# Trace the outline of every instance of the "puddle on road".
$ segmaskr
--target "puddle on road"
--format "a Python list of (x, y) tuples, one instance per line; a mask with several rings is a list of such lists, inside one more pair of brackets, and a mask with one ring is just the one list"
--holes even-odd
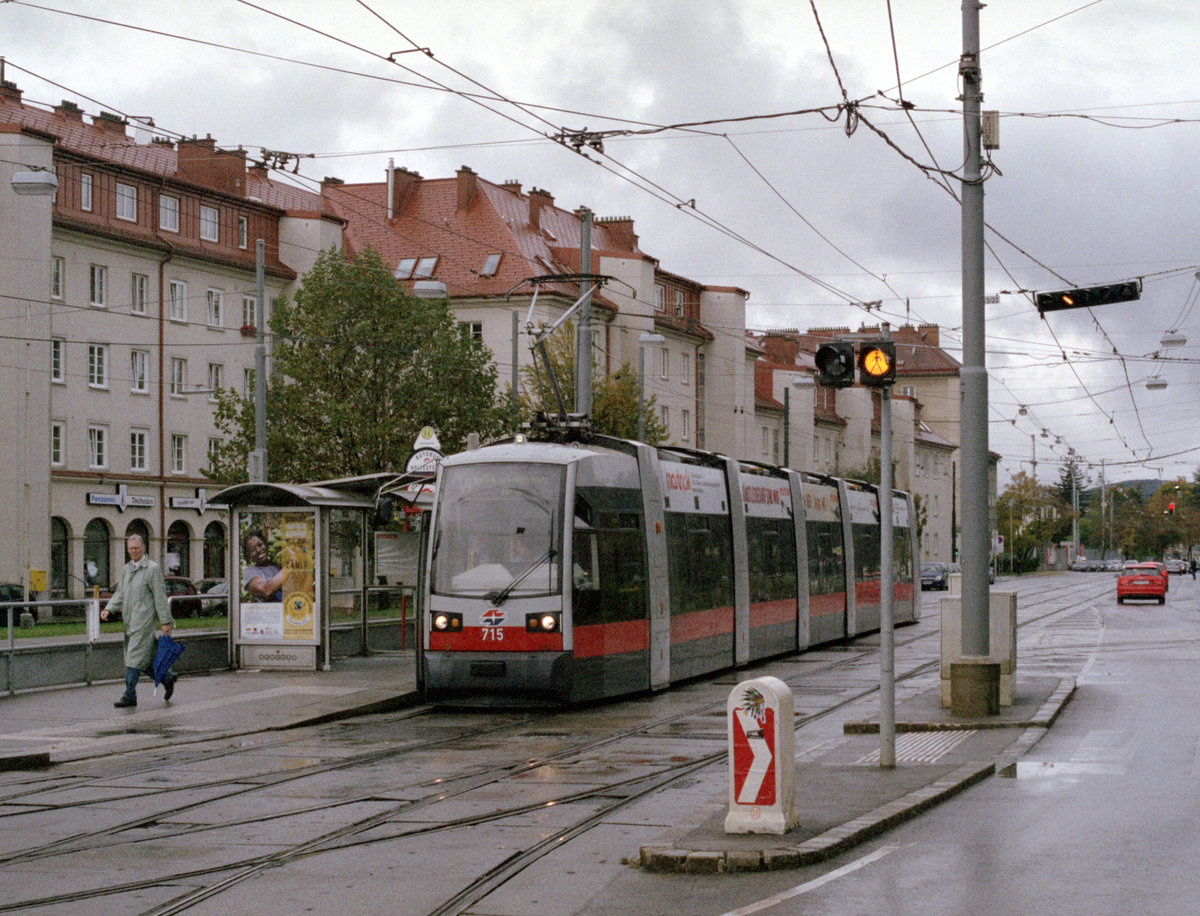
[(1067, 770), (1050, 762), (1039, 762), (1029, 761), (1012, 763), (1000, 769), (997, 774), (1000, 778), (1043, 778), (1064, 775)]

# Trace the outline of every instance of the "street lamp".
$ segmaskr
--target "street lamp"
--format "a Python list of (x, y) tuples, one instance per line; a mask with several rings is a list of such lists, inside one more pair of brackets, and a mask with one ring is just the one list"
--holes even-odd
[(421, 299), (440, 299), (447, 298), (447, 288), (444, 282), (433, 280), (418, 280), (414, 282), (412, 292), (415, 297)]
[(645, 439), (644, 407), (645, 373), (644, 358), (646, 345), (655, 344), (660, 345), (666, 342), (665, 337), (660, 334), (643, 332), (638, 338), (639, 346), (639, 372), (637, 437), (640, 442)]
[(55, 194), (58, 188), (58, 181), (54, 172), (43, 169), (16, 172), (9, 181), (14, 192), (21, 196), (50, 196)]

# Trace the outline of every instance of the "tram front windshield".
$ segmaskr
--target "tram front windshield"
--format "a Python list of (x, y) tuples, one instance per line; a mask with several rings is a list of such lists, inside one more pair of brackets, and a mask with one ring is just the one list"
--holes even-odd
[(431, 588), (437, 594), (464, 597), (555, 594), (561, 592), (562, 519), (564, 500), (565, 468), (557, 465), (501, 463), (466, 465), (444, 468), (439, 487), (438, 523), (434, 534)]

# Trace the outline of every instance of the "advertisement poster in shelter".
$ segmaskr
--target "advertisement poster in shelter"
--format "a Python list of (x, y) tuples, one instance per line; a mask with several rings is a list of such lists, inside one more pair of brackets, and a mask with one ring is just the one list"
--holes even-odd
[(240, 633), (242, 641), (300, 643), (317, 644), (319, 632), (317, 624), (315, 514), (310, 511), (255, 510), (239, 512), (239, 533)]

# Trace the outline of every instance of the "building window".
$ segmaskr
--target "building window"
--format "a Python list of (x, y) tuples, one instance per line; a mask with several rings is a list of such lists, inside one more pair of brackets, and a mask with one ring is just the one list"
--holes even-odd
[(769, 442), (769, 429), (765, 426), (761, 428), (761, 453), (764, 458), (768, 456)]
[(91, 264), (89, 274), (89, 302), (96, 307), (105, 307), (106, 303), (107, 268), (101, 265)]
[(150, 352), (145, 350), (131, 349), (130, 376), (131, 380), (130, 391), (136, 393), (148, 393), (148, 381)]
[(51, 382), (59, 384), (65, 384), (65, 340), (55, 338), (51, 340)]
[(179, 213), (180, 203), (178, 198), (163, 195), (159, 197), (159, 228), (165, 231), (174, 232), (179, 232)]
[(130, 430), (130, 467), (132, 471), (147, 471), (147, 453), (146, 449), (148, 436), (146, 430)]
[(681, 353), (681, 381), (685, 386), (689, 381), (689, 373), (690, 361), (688, 352)]
[(690, 411), (686, 409), (682, 409), (681, 414), (681, 436), (682, 440), (686, 441), (689, 439), (690, 429)]
[(656, 284), (654, 288), (654, 308), (658, 311), (665, 311), (665, 288), (661, 285)]
[(187, 436), (178, 434), (172, 434), (171, 439), (171, 469), (172, 473), (181, 474), (185, 472), (186, 462), (186, 448)]
[(222, 438), (212, 437), (208, 439), (207, 454), (208, 467), (212, 468), (218, 459), (222, 442)]
[(257, 317), (257, 301), (256, 297), (248, 296), (243, 296), (242, 301), (242, 326), (257, 328), (258, 324)]
[(168, 316), (172, 321), (187, 322), (187, 285), (181, 281), (171, 280), (168, 286), (169, 310)]
[(107, 345), (101, 344), (89, 344), (88, 351), (88, 383), (91, 388), (108, 388), (107, 369)]
[(215, 242), (219, 240), (219, 212), (216, 208), (205, 206), (200, 206), (200, 237), (202, 240)]
[(660, 379), (666, 379), (669, 377), (669, 352), (667, 348), (664, 347), (660, 349)]
[(187, 378), (187, 363), (186, 359), (173, 357), (171, 361), (170, 394), (176, 397), (183, 397), (186, 390)]
[(149, 280), (148, 276), (133, 272), (131, 282), (131, 313), (137, 315), (146, 315)]
[(482, 341), (483, 337), (482, 330), (482, 322), (478, 321), (470, 321), (466, 322), (462, 322), (461, 326), (464, 334), (474, 340)]
[(407, 279), (411, 277), (417, 262), (417, 258), (400, 258), (394, 273), (395, 278), (400, 279)]
[(778, 466), (780, 459), (780, 438), (778, 429), (772, 429), (772, 462)]
[(482, 277), (492, 277), (497, 273), (499, 264), (501, 259), (501, 253), (492, 253), (487, 256), (485, 263), (480, 273)]
[(51, 298), (59, 300), (64, 299), (65, 279), (65, 262), (63, 258), (58, 256), (53, 256), (51, 264)]
[(418, 262), (413, 274), (414, 279), (433, 277), (438, 260), (438, 256), (421, 258)]
[(208, 400), (211, 402), (217, 402), (217, 392), (221, 390), (223, 386), (223, 364), (213, 363), (208, 363)]
[(89, 467), (95, 469), (102, 469), (107, 467), (107, 427), (100, 425), (89, 425), (88, 430), (89, 454)]
[(243, 368), (243, 397), (248, 398), (252, 398), (255, 392), (254, 369), (250, 368)]
[(660, 417), (663, 429), (664, 435), (669, 436), (670, 432), (669, 409), (666, 405), (660, 407)]
[(51, 421), (50, 460), (52, 466), (60, 467), (65, 464), (64, 452), (65, 444), (65, 424), (60, 421)]
[(245, 250), (248, 246), (248, 219), (243, 216), (238, 216), (238, 247)]
[(678, 317), (683, 317), (684, 313), (684, 295), (682, 290), (674, 290), (674, 314)]
[(118, 219), (134, 222), (137, 221), (137, 187), (119, 182), (116, 185), (116, 215)]
[(222, 328), (223, 292), (215, 289), (208, 289), (206, 294), (207, 308), (207, 323), (210, 328)]
[(93, 176), (89, 173), (83, 172), (80, 178), (80, 206), (83, 211), (92, 211), (93, 207)]

